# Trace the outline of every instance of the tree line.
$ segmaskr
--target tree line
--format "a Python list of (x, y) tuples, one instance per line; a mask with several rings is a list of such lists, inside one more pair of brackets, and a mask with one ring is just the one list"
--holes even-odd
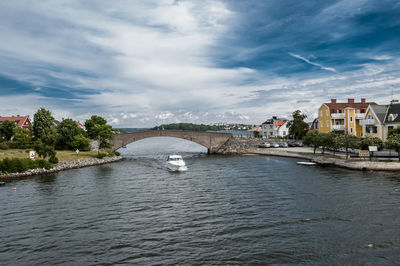
[(111, 147), (109, 140), (113, 138), (114, 133), (112, 128), (103, 117), (94, 115), (84, 123), (86, 131), (79, 127), (76, 122), (71, 119), (62, 119), (61, 123), (56, 126), (54, 122), (54, 118), (49, 110), (40, 107), (34, 115), (33, 123), (31, 129), (25, 129), (17, 126), (14, 122), (6, 121), (0, 124), (0, 149), (15, 148), (25, 149), (32, 148), (36, 151), (38, 155), (44, 159), (48, 157), (50, 163), (58, 163), (58, 159), (56, 156), (56, 150), (73, 150), (88, 151), (90, 148), (90, 139), (99, 140), (99, 149), (105, 149)]
[(225, 129), (221, 126), (209, 125), (202, 124), (184, 123), (173, 123), (171, 124), (165, 124), (152, 128), (152, 130), (181, 130), (200, 131), (217, 131)]

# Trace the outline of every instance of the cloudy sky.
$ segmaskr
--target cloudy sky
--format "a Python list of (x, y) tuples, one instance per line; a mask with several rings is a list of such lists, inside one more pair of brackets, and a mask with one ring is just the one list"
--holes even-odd
[(313, 119), (320, 104), (334, 98), (343, 101), (349, 98), (366, 98), (385, 105), (391, 98), (392, 90), (395, 98), (400, 97), (400, 2), (396, 0), (338, 0), (222, 1), (192, 0), (94, 1), (56, 0), (26, 1), (0, 1), (0, 115), (33, 114), (40, 107), (49, 108), (57, 119), (68, 117), (83, 121), (93, 114), (103, 115), (114, 127), (148, 127), (163, 123), (182, 122), (205, 123), (224, 122), (261, 123), (274, 114), (288, 117), (296, 109), (300, 109)]

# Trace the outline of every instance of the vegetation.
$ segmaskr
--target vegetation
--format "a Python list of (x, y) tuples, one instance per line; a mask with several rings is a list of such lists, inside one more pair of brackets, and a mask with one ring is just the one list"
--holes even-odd
[(50, 128), (54, 126), (54, 119), (52, 116), (50, 111), (45, 109), (46, 108), (40, 108), (34, 115), (34, 119), (32, 127), (32, 133), (34, 137), (36, 140), (41, 138)]
[(306, 114), (302, 114), (300, 110), (297, 110), (292, 113), (293, 120), (289, 121), (288, 125), (289, 129), (289, 135), (290, 135), (294, 138), (298, 139), (302, 139), (307, 133), (309, 129), (309, 125), (303, 120), (307, 118)]
[(91, 118), (85, 121), (85, 127), (87, 131), (87, 136), (91, 139), (97, 139), (98, 135), (97, 136), (98, 132), (95, 130), (95, 126), (98, 125), (106, 125), (107, 123), (106, 119), (103, 118), (103, 117), (95, 115), (94, 114)]
[(32, 139), (29, 131), (30, 130), (19, 127), (15, 127), (13, 130), (13, 136), (14, 134), (13, 141), (14, 142), (16, 148), (28, 148), (32, 146)]
[(72, 143), (77, 135), (82, 135), (83, 138), (84, 130), (80, 128), (79, 128), (77, 124), (71, 119), (63, 119), (61, 123), (57, 126), (57, 145), (56, 145), (58, 149), (72, 149)]
[(10, 141), (13, 135), (13, 130), (16, 126), (15, 122), (9, 121), (4, 121), (4, 122), (0, 124), (0, 143), (1, 141), (1, 140)]
[(74, 136), (74, 138), (70, 145), (71, 145), (72, 149), (74, 150), (78, 149), (80, 151), (89, 151), (90, 147), (90, 140), (87, 138), (82, 134), (77, 134), (79, 135)]
[(318, 131), (314, 130), (312, 131), (308, 131), (304, 138), (303, 136), (302, 142), (303, 140), (304, 145), (311, 146), (313, 147), (314, 154), (316, 153), (316, 149), (322, 144), (321, 133)]
[(14, 173), (26, 171), (26, 170), (31, 169), (41, 168), (50, 169), (51, 167), (50, 163), (42, 159), (33, 161), (28, 158), (21, 159), (19, 158), (9, 158), (7, 157), (0, 161), (0, 173)]
[(398, 158), (400, 163), (400, 130), (395, 130), (397, 131), (391, 131), (385, 144), (389, 148), (395, 149), (398, 154)]
[(167, 124), (154, 127), (152, 130), (182, 130), (201, 131), (217, 131), (222, 130), (225, 128), (221, 126), (209, 125), (200, 124), (184, 123), (174, 123), (172, 124)]
[(41, 135), (41, 137), (36, 140), (34, 144), (34, 148), (36, 152), (37, 152), (39, 156), (45, 159), (47, 157), (55, 157), (56, 155), (55, 147), (57, 135), (56, 134), (56, 130), (54, 126), (52, 125), (48, 130)]

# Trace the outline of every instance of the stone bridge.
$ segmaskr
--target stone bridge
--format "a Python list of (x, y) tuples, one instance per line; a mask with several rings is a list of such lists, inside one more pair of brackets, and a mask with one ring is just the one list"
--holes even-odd
[(116, 134), (111, 141), (112, 149), (116, 150), (129, 144), (136, 141), (148, 138), (157, 137), (170, 137), (179, 138), (191, 141), (199, 144), (207, 148), (209, 153), (217, 153), (220, 148), (233, 136), (229, 133), (210, 132), (196, 131), (174, 130), (149, 130), (146, 131), (127, 133)]

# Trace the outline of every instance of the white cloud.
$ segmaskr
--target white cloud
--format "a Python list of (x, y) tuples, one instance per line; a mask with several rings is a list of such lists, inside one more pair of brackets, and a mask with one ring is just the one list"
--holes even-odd
[(336, 74), (337, 70), (331, 67), (326, 67), (320, 64), (313, 62), (312, 62), (306, 58), (301, 56), (301, 55), (296, 54), (289, 52), (289, 56), (290, 54), (291, 56), (299, 59), (311, 65), (317, 66), (318, 67), (324, 70), (331, 71), (331, 72), (335, 72)]

